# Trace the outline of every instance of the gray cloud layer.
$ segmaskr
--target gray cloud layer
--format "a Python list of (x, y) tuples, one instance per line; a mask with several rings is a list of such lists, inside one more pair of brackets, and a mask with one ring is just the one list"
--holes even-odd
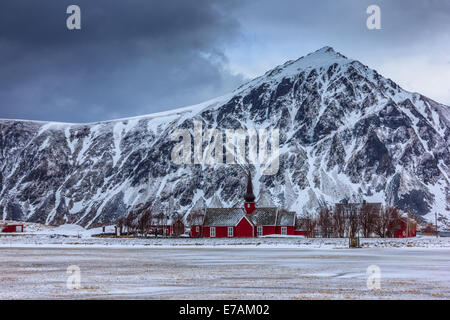
[[(89, 122), (145, 114), (201, 102), (232, 90), (244, 81), (244, 77), (265, 73), (266, 69), (298, 57), (325, 45), (333, 46), (347, 56), (359, 59), (394, 80), (426, 94), (427, 85), (432, 98), (442, 98), (444, 103), (450, 102), (450, 92), (444, 80), (450, 72), (450, 2), (437, 0), (377, 0), (302, 0), (273, 1), (205, 0), (188, 1), (184, 0), (131, 0), (125, 1), (93, 0), (1, 0), (0, 5), (0, 118), (17, 118), (77, 122)], [(382, 9), (382, 30), (374, 32), (365, 29), (366, 9), (369, 4), (379, 4)], [(66, 7), (71, 4), (80, 5), (82, 12), (82, 31), (70, 31), (66, 29)]]
[[(0, 5), (0, 117), (82, 122), (108, 119), (149, 113), (199, 102), (230, 90), (242, 82), (242, 76), (232, 76), (226, 69), (227, 62), (221, 47), (223, 43), (231, 43), (238, 32), (237, 23), (226, 14), (227, 6), (234, 4), (228, 0), (215, 3), (208, 0), (196, 0), (195, 5), (187, 1), (151, 1), (141, 0), (121, 1), (95, 0), (79, 1), (43, 0), (37, 1), (3, 0)], [(70, 31), (66, 29), (66, 7), (74, 2), (80, 6), (82, 15), (82, 30)]]
[[(240, 50), (227, 50), (233, 69), (254, 76), (264, 70), (289, 59), (293, 59), (326, 45), (333, 47), (348, 57), (357, 59), (397, 82), (407, 90), (420, 92), (440, 102), (450, 104), (450, 90), (449, 85), (450, 73), (450, 1), (431, 0), (286, 0), (278, 2), (267, 0), (265, 1), (247, 1), (244, 5), (233, 12), (240, 24), (240, 31), (244, 36), (241, 45), (246, 47), (245, 54)], [(366, 8), (375, 3), (381, 8), (382, 30), (368, 30), (366, 26)]]

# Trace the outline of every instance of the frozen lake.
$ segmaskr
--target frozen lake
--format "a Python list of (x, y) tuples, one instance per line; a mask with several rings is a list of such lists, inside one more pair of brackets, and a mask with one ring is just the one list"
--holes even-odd
[[(133, 248), (124, 246), (123, 248), (98, 248), (72, 247), (64, 248), (24, 247), (20, 248), (0, 247), (0, 299), (7, 299), (65, 299), (69, 298), (94, 299), (134, 298), (145, 299), (358, 299), (450, 299), (450, 248), (366, 248), (358, 249), (316, 248), (196, 247)], [(369, 290), (366, 284), (368, 276), (367, 267), (377, 265), (381, 270), (380, 290)], [(70, 265), (79, 266), (81, 273), (81, 289), (68, 289), (66, 283), (69, 276), (66, 271)]]

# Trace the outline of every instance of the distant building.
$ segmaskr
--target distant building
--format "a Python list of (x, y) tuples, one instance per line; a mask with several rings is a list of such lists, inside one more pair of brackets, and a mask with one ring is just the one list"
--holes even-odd
[(395, 223), (393, 232), (395, 238), (403, 238), (416, 237), (417, 229), (417, 222), (412, 219), (406, 217), (402, 217), (396, 222), (398, 223)]
[(164, 236), (178, 236), (185, 233), (185, 226), (180, 216), (174, 219), (170, 218), (163, 214), (158, 214), (160, 215), (156, 215), (152, 218), (151, 225), (151, 229), (156, 232), (161, 234)]
[(347, 203), (349, 202), (339, 203), (335, 204), (335, 209), (338, 213), (340, 211), (346, 213), (344, 214), (350, 215), (353, 213), (358, 214), (363, 210), (367, 211), (365, 212), (370, 212), (378, 214), (381, 212), (382, 208), (382, 204), (380, 203), (371, 203), (364, 201), (361, 203)]
[(24, 228), (23, 224), (6, 224), (4, 225), (0, 225), (0, 232), (7, 233), (24, 232)]

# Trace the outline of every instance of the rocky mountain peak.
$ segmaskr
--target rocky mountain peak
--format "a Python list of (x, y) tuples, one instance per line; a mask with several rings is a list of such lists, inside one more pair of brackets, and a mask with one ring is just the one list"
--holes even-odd
[(268, 71), (262, 76), (254, 79), (243, 85), (238, 89), (248, 89), (259, 85), (262, 83), (278, 83), (286, 79), (291, 79), (297, 77), (305, 72), (310, 72), (315, 69), (317, 73), (322, 72), (326, 72), (330, 67), (335, 68), (349, 64), (354, 61), (335, 51), (332, 47), (327, 46), (318, 50), (296, 60), (291, 60)]
[(268, 198), (299, 214), (316, 212), (319, 205), (325, 203), (332, 205), (340, 200), (378, 202), (388, 205), (394, 205), (423, 219), (433, 219), (438, 212), (442, 223), (450, 223), (450, 195), (449, 108), (421, 95), (402, 90), (398, 85), (357, 61), (347, 58), (330, 47), (325, 47), (294, 61), (289, 61), (250, 81), (228, 95), (194, 106), (151, 115), (83, 125), (9, 120), (0, 120), (0, 218), (53, 224), (74, 223), (89, 227), (110, 223), (137, 207), (144, 205), (159, 211), (168, 210), (187, 214), (201, 198), (198, 206), (223, 207), (241, 206), (246, 188), (247, 166), (220, 164), (197, 164), (175, 165), (171, 158), (171, 152), (176, 142), (171, 140), (171, 134), (178, 129), (192, 129), (195, 121), (200, 121), (203, 127), (221, 130), (266, 128), (280, 130), (280, 165), (277, 174), (264, 177), (259, 166), (250, 166), (255, 190), (266, 190)]

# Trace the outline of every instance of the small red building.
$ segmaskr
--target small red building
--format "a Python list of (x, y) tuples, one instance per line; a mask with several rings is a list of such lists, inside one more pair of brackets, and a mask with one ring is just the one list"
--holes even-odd
[(397, 238), (403, 238), (416, 237), (416, 235), (417, 223), (413, 220), (406, 217), (401, 217), (403, 218), (398, 219), (394, 233), (394, 237)]
[(8, 233), (20, 232), (24, 232), (24, 228), (23, 224), (9, 224), (5, 226), (0, 226), (0, 228), (1, 232)]

